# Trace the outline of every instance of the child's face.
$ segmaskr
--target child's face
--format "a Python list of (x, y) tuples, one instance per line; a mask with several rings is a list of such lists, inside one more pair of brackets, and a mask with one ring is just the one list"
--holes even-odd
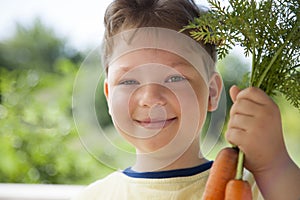
[(124, 138), (135, 146), (139, 152), (147, 153), (155, 151), (173, 142), (175, 148), (181, 143), (185, 143), (189, 144), (198, 139), (198, 135), (205, 119), (208, 106), (208, 86), (196, 69), (185, 60), (179, 56), (162, 50), (146, 49), (131, 52), (120, 57), (112, 63), (109, 67), (107, 79), (105, 83), (105, 92), (108, 102), (110, 113), (116, 128)]

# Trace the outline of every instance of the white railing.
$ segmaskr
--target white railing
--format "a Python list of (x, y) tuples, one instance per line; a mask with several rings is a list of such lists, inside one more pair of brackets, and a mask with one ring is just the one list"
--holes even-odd
[(34, 184), (0, 184), (0, 200), (69, 200), (81, 190), (84, 186), (62, 185), (50, 185), (44, 184), (46, 185)]

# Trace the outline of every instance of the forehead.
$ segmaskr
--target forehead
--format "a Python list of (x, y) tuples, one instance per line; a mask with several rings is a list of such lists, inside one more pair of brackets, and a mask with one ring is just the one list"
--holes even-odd
[(109, 65), (109, 71), (113, 71), (121, 69), (121, 70), (125, 70), (133, 67), (142, 65), (150, 63), (155, 63), (173, 67), (182, 66), (182, 65), (187, 66), (191, 66), (191, 64), (181, 57), (173, 53), (165, 51), (166, 50), (152, 49), (139, 49), (141, 50), (136, 50), (134, 51), (121, 56)]

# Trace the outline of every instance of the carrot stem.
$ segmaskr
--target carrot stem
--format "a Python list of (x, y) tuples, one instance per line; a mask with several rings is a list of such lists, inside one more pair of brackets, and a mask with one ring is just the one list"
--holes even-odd
[[(259, 87), (262, 83), (264, 79), (267, 75), (268, 71), (269, 71), (273, 64), (277, 59), (280, 54), (286, 46), (296, 31), (298, 30), (299, 26), (297, 26), (297, 24), (287, 36), (285, 41), (277, 51), (273, 57), (271, 61), (267, 67), (265, 69), (262, 74), (263, 75), (260, 75), (259, 79), (256, 85), (254, 86)], [(252, 71), (256, 70), (252, 68)], [(299, 21), (298, 24), (299, 25)]]
[(240, 150), (239, 149), (238, 160), (236, 174), (235, 179), (240, 180), (242, 180), (243, 176), (243, 169), (244, 157), (244, 153)]

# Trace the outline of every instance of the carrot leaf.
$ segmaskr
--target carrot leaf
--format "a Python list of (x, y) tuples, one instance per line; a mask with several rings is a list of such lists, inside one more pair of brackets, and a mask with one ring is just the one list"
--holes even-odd
[(258, 87), (265, 91), (268, 95), (273, 96), (281, 92), (291, 104), (300, 110), (300, 15), (299, 0), (266, 0), (262, 1), (248, 0), (229, 0), (227, 5), (223, 5), (219, 0), (208, 0), (210, 6), (210, 10), (201, 14), (201, 16), (195, 19), (182, 29), (182, 31), (188, 31), (195, 40), (216, 45), (218, 49), (218, 55), (220, 59), (224, 58), (235, 45), (240, 45), (244, 50), (245, 56), (252, 56), (252, 67), (250, 77), (244, 80), (249, 80), (249, 85)]

